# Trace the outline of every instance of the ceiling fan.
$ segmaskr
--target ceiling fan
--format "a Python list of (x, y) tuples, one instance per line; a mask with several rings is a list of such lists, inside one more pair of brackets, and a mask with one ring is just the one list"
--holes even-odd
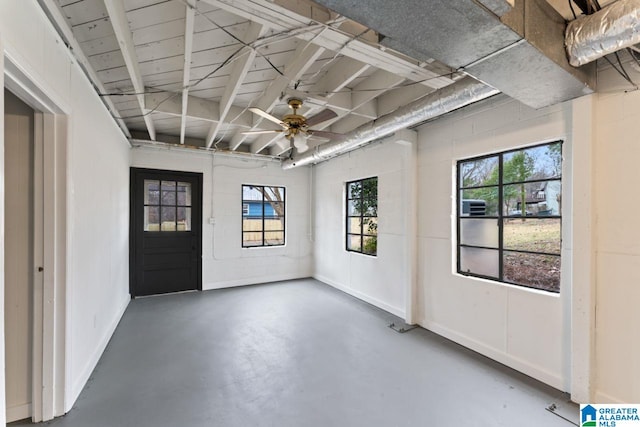
[(288, 101), (289, 108), (293, 109), (293, 113), (285, 115), (280, 119), (258, 108), (253, 107), (249, 108), (251, 112), (280, 125), (283, 129), (271, 130), (247, 131), (241, 134), (259, 134), (282, 133), (285, 138), (289, 140), (299, 153), (307, 151), (309, 147), (307, 143), (308, 137), (315, 136), (332, 140), (343, 139), (343, 135), (325, 131), (310, 129), (310, 127), (331, 119), (338, 116), (333, 110), (326, 109), (309, 118), (297, 113), (297, 110), (301, 108), (303, 101), (297, 98), (290, 98)]

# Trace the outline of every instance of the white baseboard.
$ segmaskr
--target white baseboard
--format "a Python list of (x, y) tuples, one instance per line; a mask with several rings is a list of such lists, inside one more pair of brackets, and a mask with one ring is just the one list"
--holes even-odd
[(242, 279), (218, 282), (215, 282), (203, 284), (203, 291), (210, 290), (252, 285), (289, 280), (303, 279), (309, 277), (309, 275), (291, 274), (282, 274), (284, 275), (261, 276), (248, 279)]
[(492, 359), (500, 363), (516, 370), (560, 390), (565, 391), (565, 382), (562, 377), (541, 367), (492, 347), (436, 323), (423, 320), (419, 322), (422, 327)]
[(78, 377), (73, 382), (73, 384), (67, 399), (65, 399), (65, 413), (71, 410), (95, 368), (120, 321), (131, 299), (129, 294), (126, 294), (121, 303), (119, 308), (114, 317), (101, 338), (97, 346)]
[(405, 310), (393, 306), (361, 292), (341, 284), (321, 275), (315, 275), (313, 278), (331, 286), (366, 302), (401, 318), (406, 320), (406, 315)]
[(26, 404), (23, 404), (9, 407), (9, 405), (6, 409), (6, 422), (9, 423), (15, 421), (21, 420), (32, 417), (32, 406), (31, 402)]

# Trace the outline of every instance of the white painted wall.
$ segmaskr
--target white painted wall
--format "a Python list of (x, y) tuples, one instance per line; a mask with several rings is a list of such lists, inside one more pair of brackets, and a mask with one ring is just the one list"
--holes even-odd
[[(394, 136), (384, 143), (371, 145), (313, 167), (314, 207), (314, 277), (320, 280), (399, 316), (405, 319), (408, 272), (405, 260), (412, 255), (407, 243), (414, 238), (408, 231), (410, 226), (406, 211), (412, 203), (407, 201), (408, 190), (411, 186), (410, 165), (413, 154), (411, 145), (415, 139), (415, 132), (407, 131), (400, 137)], [(347, 181), (378, 176), (378, 236), (377, 257), (346, 251), (345, 246), (345, 185)], [(400, 139), (404, 144), (395, 143)]]
[[(213, 156), (209, 153), (151, 148), (137, 148), (132, 151), (132, 167), (198, 172), (203, 174), (203, 290), (309, 277), (311, 273), (312, 249), (309, 239), (309, 208), (310, 198), (309, 173), (306, 167), (284, 172), (278, 163), (264, 160), (230, 158), (220, 155)], [(242, 248), (241, 233), (241, 184), (284, 186), (286, 190), (286, 246), (256, 248)], [(214, 218), (215, 224), (208, 223), (210, 218)]]
[(598, 96), (595, 111), (594, 187), (597, 221), (596, 230), (598, 238), (596, 261), (597, 272), (595, 341), (596, 345), (595, 366), (595, 399), (600, 402), (628, 403), (640, 401), (640, 343), (638, 329), (640, 325), (639, 303), (640, 299), (640, 202), (638, 187), (638, 160), (640, 156), (640, 144), (638, 140), (638, 119), (640, 115), (640, 91), (627, 92), (619, 91)]
[[(66, 349), (67, 353), (65, 403), (65, 410), (70, 409), (97, 362), (128, 302), (128, 169), (130, 158), (128, 144), (77, 65), (71, 60), (66, 48), (35, 1), (5, 0), (0, 3), (0, 37), (5, 53), (29, 76), (32, 82), (69, 115), (67, 147), (67, 187), (60, 190), (67, 193), (67, 278)], [(0, 411), (0, 424), (4, 423), (4, 411)], [(0, 372), (4, 372), (4, 366), (0, 366)], [(5, 399), (2, 391), (2, 407)]]
[(455, 271), (455, 168), (457, 160), (558, 139), (564, 140), (563, 189), (563, 200), (572, 200), (572, 175), (571, 104), (567, 103), (536, 111), (506, 97), (502, 96), (445, 117), (419, 128), (418, 164), (419, 200), (418, 219), (419, 238), (418, 307), (420, 324), (446, 337), (563, 390), (569, 390), (569, 334), (568, 311), (571, 282), (571, 204), (566, 202), (563, 207), (563, 233), (561, 294), (556, 295), (459, 275)]

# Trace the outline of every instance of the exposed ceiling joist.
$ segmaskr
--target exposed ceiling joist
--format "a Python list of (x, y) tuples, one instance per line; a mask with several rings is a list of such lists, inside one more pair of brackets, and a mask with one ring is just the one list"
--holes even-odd
[[(197, 120), (202, 120), (210, 122), (220, 122), (220, 103), (191, 96), (188, 97), (186, 117)], [(153, 106), (155, 112), (179, 117), (182, 117), (182, 102), (178, 100), (175, 93), (169, 92), (153, 92), (145, 95), (145, 101), (147, 105)], [(249, 130), (253, 125), (253, 118), (251, 113), (240, 107), (230, 106), (227, 116), (233, 118), (233, 125)]]
[[(91, 82), (98, 91), (103, 94), (107, 92), (104, 86), (81, 48), (61, 10), (54, 0), (39, 0), (40, 4), (57, 28), (61, 36), (71, 48), (74, 56), (86, 73)], [(120, 112), (113, 102), (109, 97), (103, 96), (101, 98), (125, 135), (130, 139), (131, 135), (127, 126), (121, 118)]]
[[(234, 65), (228, 80), (220, 102), (220, 114), (219, 121), (212, 126), (207, 137), (206, 145), (209, 149), (213, 144), (216, 137), (220, 131), (223, 123), (244, 80), (257, 54), (256, 49), (245, 47), (244, 55), (239, 58)], [(242, 40), (246, 43), (250, 43), (257, 39), (267, 31), (267, 27), (257, 23), (251, 23)]]
[(156, 140), (155, 128), (149, 112), (145, 107), (145, 98), (144, 94), (145, 88), (144, 83), (139, 68), (131, 32), (129, 28), (125, 10), (123, 0), (104, 0), (115, 35), (117, 39), (131, 80), (133, 85), (141, 112), (148, 132), (151, 140)]
[[(365, 80), (354, 87), (351, 94), (351, 109), (347, 111), (336, 111), (339, 115), (333, 119), (322, 123), (315, 128), (321, 130), (326, 129), (340, 121), (351, 113), (374, 101), (379, 96), (390, 89), (396, 87), (405, 80), (403, 77), (392, 74), (382, 70), (378, 70)], [(377, 101), (375, 102), (376, 116), (380, 115)]]
[[(310, 44), (300, 44), (293, 55), (293, 59), (285, 69), (284, 73), (272, 81), (258, 102), (256, 107), (269, 113), (280, 99), (281, 95), (292, 81), (298, 80), (303, 73), (314, 63), (324, 50), (324, 48)], [(262, 138), (252, 144), (252, 153), (257, 153), (272, 142), (272, 137)], [(234, 150), (246, 139), (246, 135), (238, 134), (232, 138), (230, 149)], [(262, 121), (262, 117), (255, 117), (254, 126), (259, 126)], [(266, 144), (260, 149), (257, 143)], [(267, 138), (270, 141), (266, 142)]]
[(182, 103), (182, 112), (180, 134), (180, 143), (185, 144), (185, 133), (187, 118), (188, 99), (190, 78), (191, 64), (191, 58), (193, 46), (194, 25), (195, 17), (195, 6), (188, 2), (186, 5), (185, 29), (184, 42), (184, 55), (183, 78)]
[(303, 16), (284, 7), (267, 0), (201, 0), (204, 2), (250, 20), (258, 21), (279, 31), (288, 32), (298, 38), (315, 43), (354, 59), (414, 81), (423, 81), (424, 84), (434, 88), (440, 88), (451, 84), (453, 80), (426, 69), (418, 64), (404, 57), (382, 49), (372, 44), (359, 40), (355, 36), (328, 25), (316, 25), (312, 18)]

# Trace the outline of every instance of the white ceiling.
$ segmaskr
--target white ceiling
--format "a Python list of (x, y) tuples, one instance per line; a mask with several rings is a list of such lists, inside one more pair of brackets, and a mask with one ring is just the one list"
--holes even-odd
[[(241, 135), (242, 130), (272, 129), (277, 126), (250, 113), (247, 107), (258, 107), (279, 117), (287, 113), (287, 98), (297, 96), (305, 101), (301, 113), (309, 117), (325, 108), (333, 110), (339, 117), (318, 125), (316, 129), (344, 133), (448, 84), (460, 77), (447, 67), (435, 61), (420, 62), (377, 45), (378, 35), (364, 27), (306, 0), (55, 0), (61, 23), (78, 45), (99, 82), (97, 86), (112, 103), (114, 116), (122, 118), (133, 138), (153, 140), (280, 156), (288, 156), (289, 142), (270, 135)], [(317, 139), (311, 144), (321, 144), (327, 140)]]
[[(302, 98), (305, 104), (300, 112), (309, 117), (327, 108), (337, 113), (337, 117), (315, 126), (317, 130), (345, 133), (447, 85), (463, 76), (436, 60), (418, 61), (378, 44), (378, 34), (309, 0), (39, 0), (68, 42), (125, 133), (135, 140), (150, 140), (282, 157), (291, 155), (290, 143), (280, 135), (243, 135), (242, 131), (274, 129), (278, 126), (250, 112), (248, 107), (257, 107), (279, 117), (288, 113), (287, 100), (291, 97)], [(568, 0), (547, 0), (567, 20), (574, 19)], [(309, 146), (324, 144), (327, 140), (313, 137)], [(601, 7), (617, 0), (599, 0)], [(580, 9), (574, 4), (574, 9), (579, 15)]]

